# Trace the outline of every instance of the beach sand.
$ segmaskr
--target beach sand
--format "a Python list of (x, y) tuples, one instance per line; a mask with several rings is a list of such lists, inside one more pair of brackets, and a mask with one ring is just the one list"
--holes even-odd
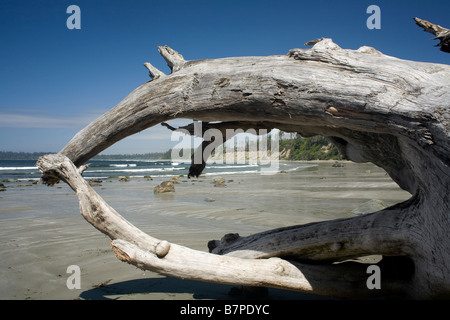
[[(219, 239), (226, 233), (238, 233), (243, 236), (273, 228), (324, 220), (355, 216), (353, 210), (373, 199), (381, 200), (388, 206), (409, 198), (409, 194), (398, 187), (381, 169), (370, 164), (356, 164), (345, 161), (343, 167), (332, 167), (332, 162), (316, 162), (314, 167), (272, 175), (250, 174), (232, 174), (223, 176), (226, 187), (216, 187), (211, 182), (213, 175), (190, 180), (181, 176), (173, 194), (154, 194), (152, 189), (164, 179), (156, 178), (150, 181), (144, 178), (133, 178), (128, 182), (121, 182), (117, 179), (104, 182), (94, 188), (114, 209), (139, 228), (157, 238), (207, 252), (208, 240)], [(64, 183), (51, 187), (19, 181), (5, 183), (6, 191), (0, 193), (0, 300), (83, 299), (159, 300), (228, 299), (241, 299), (245, 297), (228, 295), (232, 286), (173, 278), (142, 270), (118, 260), (110, 248), (109, 239), (86, 222), (79, 212), (78, 201), (73, 191)], [(274, 289), (269, 289), (268, 299), (315, 299), (328, 298), (303, 293)], [(81, 289), (68, 289), (66, 282), (71, 274), (66, 272), (69, 265), (78, 265), (81, 271)]]

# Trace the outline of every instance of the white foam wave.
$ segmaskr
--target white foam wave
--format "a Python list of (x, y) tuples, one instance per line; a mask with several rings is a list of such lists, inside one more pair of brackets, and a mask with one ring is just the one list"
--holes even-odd
[(219, 169), (229, 169), (242, 168), (257, 167), (260, 165), (256, 164), (250, 164), (246, 165), (213, 165), (209, 165), (208, 168), (214, 169), (218, 168)]
[(13, 170), (36, 170), (39, 168), (35, 166), (33, 167), (0, 167), (0, 170), (6, 171)]
[(299, 169), (305, 169), (319, 166), (316, 164), (306, 164), (308, 165), (303, 165), (299, 166), (289, 169), (285, 170), (288, 171), (295, 171)]
[(111, 164), (108, 166), (113, 167), (135, 167), (138, 165), (134, 164)]
[(101, 170), (88, 170), (87, 172), (91, 173), (112, 172), (132, 172), (130, 173), (137, 172), (165, 172), (176, 171), (185, 169), (184, 167), (182, 168), (151, 168), (135, 169), (131, 169), (125, 168), (121, 169)]
[(262, 171), (258, 170), (248, 170), (246, 171), (232, 171), (216, 172), (212, 173), (210, 172), (202, 173), (202, 176), (208, 176), (215, 175), (213, 176), (222, 175), (239, 174), (246, 174), (255, 173), (259, 173)]

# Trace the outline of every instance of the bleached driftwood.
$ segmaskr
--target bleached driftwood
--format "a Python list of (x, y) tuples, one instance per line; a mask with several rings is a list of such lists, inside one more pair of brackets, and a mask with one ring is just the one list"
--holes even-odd
[[(112, 239), (111, 245), (118, 258), (142, 268), (168, 275), (205, 281), (253, 286), (268, 286), (343, 297), (367, 297), (377, 295), (400, 295), (416, 298), (450, 297), (450, 254), (449, 179), (450, 150), (449, 135), (450, 67), (446, 65), (406, 61), (384, 55), (373, 48), (363, 47), (358, 50), (344, 50), (329, 39), (320, 39), (309, 49), (294, 49), (284, 56), (226, 58), (213, 60), (186, 61), (177, 53), (164, 47), (163, 55), (174, 72), (154, 79), (136, 89), (118, 105), (82, 130), (56, 155), (46, 155), (37, 161), (45, 183), (52, 184), (61, 179), (70, 185), (79, 198), (81, 211), (86, 220)], [(234, 128), (238, 124), (255, 128), (276, 128), (288, 132), (297, 132), (305, 136), (324, 135), (338, 147), (345, 158), (358, 162), (372, 162), (382, 168), (404, 189), (413, 195), (408, 201), (377, 212), (353, 218), (328, 221), (271, 230), (246, 237), (227, 235), (208, 244), (211, 253), (197, 251), (151, 237), (130, 224), (109, 206), (84, 180), (76, 168), (120, 139), (178, 116), (207, 122), (222, 121), (211, 125)], [(373, 254), (381, 255), (381, 290), (367, 289), (367, 264), (341, 261)]]

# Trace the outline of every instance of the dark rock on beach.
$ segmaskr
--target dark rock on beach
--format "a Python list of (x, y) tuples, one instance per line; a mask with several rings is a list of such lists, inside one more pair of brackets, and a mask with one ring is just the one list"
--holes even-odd
[(219, 176), (220, 177), (216, 177), (211, 179), (211, 183), (215, 184), (214, 185), (214, 187), (226, 187), (225, 180), (225, 179)]
[(173, 181), (163, 181), (162, 183), (154, 187), (154, 193), (160, 193), (175, 192), (174, 183)]

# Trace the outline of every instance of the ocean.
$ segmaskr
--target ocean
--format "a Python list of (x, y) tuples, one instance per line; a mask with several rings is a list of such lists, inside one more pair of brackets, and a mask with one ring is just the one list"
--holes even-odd
[[(187, 176), (191, 162), (174, 162), (170, 160), (150, 160), (146, 161), (138, 160), (93, 160), (88, 162), (89, 167), (82, 175), (88, 180), (93, 178), (100, 179), (112, 179), (121, 176), (127, 176), (131, 178), (148, 176), (155, 177), (159, 177), (179, 175)], [(201, 176), (236, 174), (235, 173), (245, 174), (266, 173), (270, 170), (279, 171), (292, 171), (313, 166), (312, 164), (287, 163), (273, 164), (253, 164), (245, 163), (241, 164), (215, 163), (208, 163)], [(40, 174), (35, 160), (0, 160), (0, 182), (4, 180), (40, 180)]]

